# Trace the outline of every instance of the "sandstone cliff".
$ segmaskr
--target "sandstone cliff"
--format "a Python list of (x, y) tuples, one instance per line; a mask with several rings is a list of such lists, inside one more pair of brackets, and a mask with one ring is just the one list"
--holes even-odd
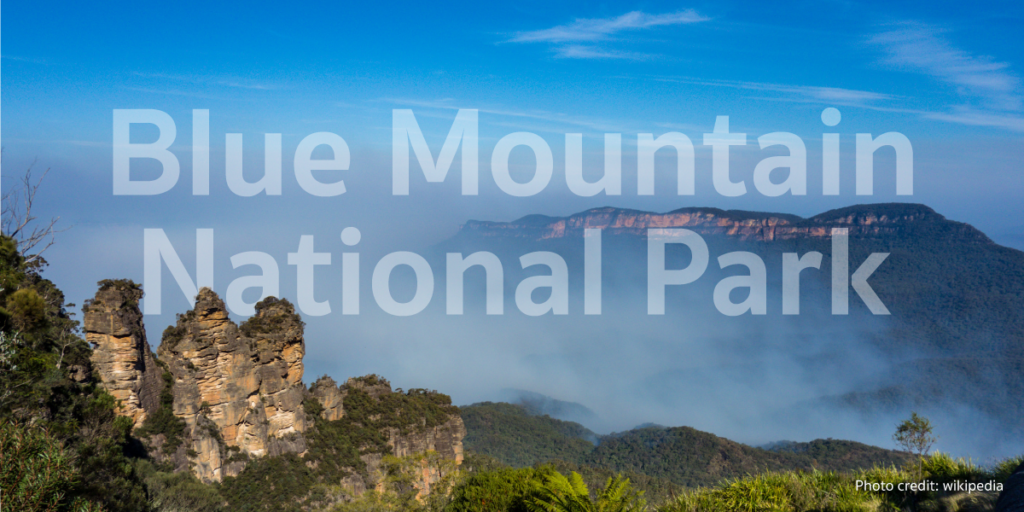
[(905, 234), (924, 224), (940, 220), (957, 226), (955, 236), (960, 240), (989, 242), (985, 235), (967, 224), (951, 223), (932, 209), (922, 205), (906, 204), (880, 204), (844, 208), (827, 212), (807, 219), (795, 215), (725, 210), (714, 208), (683, 208), (666, 213), (655, 213), (609, 207), (597, 208), (566, 217), (552, 217), (541, 215), (532, 215), (510, 222), (470, 221), (463, 225), (459, 236), (491, 238), (500, 237), (540, 240), (582, 236), (585, 229), (592, 228), (602, 229), (606, 235), (645, 235), (648, 228), (686, 228), (705, 236), (722, 236), (744, 241), (770, 241), (803, 238), (828, 238), (833, 227), (847, 227), (851, 236), (897, 236)]
[(138, 303), (143, 291), (131, 281), (104, 281), (95, 298), (84, 307), (87, 338), (96, 347), (91, 358), (102, 386), (120, 401), (119, 413), (134, 419), (137, 434), (157, 461), (170, 464), (177, 471), (190, 471), (204, 482), (222, 481), (225, 476), (239, 476), (248, 466), (270, 457), (296, 453), (289, 463), (313, 470), (315, 482), (344, 487), (349, 498), (384, 484), (392, 455), (412, 465), (413, 483), (420, 496), (461, 463), (466, 432), (457, 410), (446, 395), (427, 390), (392, 390), (389, 382), (374, 375), (350, 379), (340, 386), (327, 376), (318, 380), (307, 390), (303, 384), (304, 324), (288, 301), (269, 297), (256, 305), (256, 314), (238, 326), (229, 317), (224, 303), (211, 289), (200, 290), (193, 309), (178, 316), (176, 324), (164, 331), (156, 360), (149, 348)]
[(223, 301), (207, 287), (197, 295), (195, 308), (179, 317), (176, 325), (165, 332), (158, 353), (173, 376), (173, 414), (185, 421), (191, 440), (191, 450), (199, 455), (190, 458), (195, 473), (204, 481), (219, 481), (225, 476), (235, 476), (245, 464), (227, 464), (227, 451), (236, 451), (245, 456), (257, 457), (305, 452), (306, 444), (302, 434), (306, 428), (306, 416), (302, 406), (305, 389), (302, 383), (304, 346), (303, 325), (288, 301), (269, 298), (256, 305), (256, 315), (238, 327), (230, 318)]
[(380, 487), (385, 475), (384, 457), (388, 455), (406, 459), (416, 466), (410, 469), (414, 476), (413, 484), (421, 496), (429, 493), (432, 485), (440, 480), (446, 472), (463, 463), (463, 441), (467, 432), (457, 409), (451, 406), (449, 398), (445, 395), (425, 390), (392, 390), (389, 381), (374, 375), (350, 379), (338, 387), (330, 377), (322, 377), (311, 386), (310, 392), (322, 408), (320, 418), (346, 426), (346, 430), (357, 433), (361, 430), (382, 434), (376, 444), (368, 442), (361, 450), (360, 459), (365, 466), (364, 470), (346, 479), (343, 483), (355, 495), (369, 488)]
[(136, 427), (141, 426), (148, 415), (159, 407), (159, 398), (164, 385), (161, 369), (154, 358), (147, 341), (138, 304), (144, 293), (137, 284), (127, 280), (109, 281), (100, 282), (100, 288), (93, 299), (87, 301), (83, 308), (86, 340), (94, 347), (91, 357), (93, 372), (104, 387), (118, 402), (119, 413), (133, 419)]

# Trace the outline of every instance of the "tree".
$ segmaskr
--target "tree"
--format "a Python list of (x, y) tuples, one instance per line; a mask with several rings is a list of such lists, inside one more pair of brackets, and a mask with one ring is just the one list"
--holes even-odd
[(11, 187), (2, 195), (2, 221), (0, 227), (3, 233), (16, 241), (19, 254), (25, 259), (24, 263), (28, 265), (39, 263), (42, 253), (54, 244), (56, 234), (64, 230), (55, 228), (60, 217), (51, 218), (47, 223), (36, 223), (37, 218), (33, 210), (35, 197), (43, 179), (48, 174), (49, 168), (35, 181), (32, 176), (31, 165), (15, 186)]
[(924, 466), (924, 456), (927, 455), (933, 444), (937, 441), (937, 437), (933, 436), (933, 428), (929, 420), (919, 415), (913, 411), (911, 417), (897, 424), (896, 431), (893, 436), (894, 441), (906, 451), (916, 454), (919, 460), (919, 471), (923, 478)]
[(894, 441), (908, 452), (913, 453), (921, 457), (927, 454), (938, 438), (932, 435), (933, 428), (929, 420), (913, 412), (910, 418), (897, 424), (896, 431), (893, 436)]

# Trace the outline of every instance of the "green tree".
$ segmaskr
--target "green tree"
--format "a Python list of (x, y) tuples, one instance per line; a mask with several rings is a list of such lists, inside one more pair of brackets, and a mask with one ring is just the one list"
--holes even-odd
[(923, 478), (924, 474), (924, 458), (938, 439), (933, 434), (933, 427), (928, 419), (913, 412), (911, 417), (897, 424), (893, 438), (896, 443), (906, 451), (917, 455), (919, 461), (918, 466), (918, 472)]
[(933, 436), (933, 427), (928, 419), (921, 416), (914, 411), (910, 418), (903, 421), (897, 424), (896, 431), (893, 436), (894, 441), (906, 451), (913, 453), (921, 457), (926, 455), (937, 440), (937, 437)]

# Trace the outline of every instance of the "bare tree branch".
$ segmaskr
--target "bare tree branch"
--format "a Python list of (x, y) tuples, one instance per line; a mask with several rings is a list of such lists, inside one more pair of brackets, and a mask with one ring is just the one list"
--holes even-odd
[(33, 213), (34, 201), (39, 188), (49, 169), (43, 172), (37, 180), (33, 180), (31, 164), (19, 181), (14, 187), (10, 187), (2, 196), (2, 221), (0, 225), (3, 233), (16, 241), (19, 253), (25, 259), (25, 263), (29, 264), (39, 259), (44, 252), (54, 244), (56, 234), (65, 231), (55, 227), (60, 217), (51, 218), (48, 222), (36, 223), (37, 218)]

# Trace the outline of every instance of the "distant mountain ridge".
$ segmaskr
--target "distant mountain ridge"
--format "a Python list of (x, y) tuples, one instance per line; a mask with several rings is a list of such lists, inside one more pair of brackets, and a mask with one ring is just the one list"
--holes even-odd
[(709, 486), (723, 480), (767, 470), (817, 469), (822, 470), (849, 471), (880, 465), (900, 465), (912, 459), (911, 455), (875, 447), (851, 441), (817, 440), (806, 443), (788, 443), (771, 450), (752, 447), (688, 427), (666, 427), (654, 426), (598, 437), (599, 443), (595, 446), (584, 439), (594, 434), (580, 425), (543, 416), (532, 416), (522, 407), (510, 404), (485, 402), (459, 408), (468, 433), (464, 441), (467, 451), (489, 456), (514, 467), (523, 467), (552, 461), (642, 475), (686, 487)]
[[(591, 428), (597, 428), (596, 424), (601, 422), (599, 416), (589, 408), (579, 403), (560, 400), (535, 392), (518, 389), (503, 389), (498, 394), (500, 402), (505, 402), (520, 406), (531, 415), (536, 416), (546, 415), (555, 419), (587, 425)], [(597, 439), (595, 435), (589, 441), (596, 443)]]
[[(646, 297), (646, 234), (648, 228), (687, 228), (705, 237), (713, 257), (733, 250), (757, 253), (767, 265), (769, 307), (767, 318), (780, 318), (779, 294), (782, 253), (822, 253), (821, 268), (803, 273), (802, 304), (826, 305), (824, 313), (808, 322), (826, 323), (839, 334), (862, 325), (881, 325), (881, 330), (853, 335), (878, 358), (877, 373), (860, 380), (855, 388), (825, 392), (819, 397), (778, 412), (788, 419), (822, 407), (838, 407), (870, 417), (904, 415), (913, 410), (944, 418), (948, 430), (970, 432), (982, 423), (995, 430), (975, 439), (1010, 440), (1024, 436), (1024, 356), (1024, 251), (998, 245), (974, 226), (948, 219), (925, 204), (886, 203), (857, 205), (832, 210), (807, 218), (786, 214), (685, 207), (664, 213), (602, 207), (563, 217), (531, 215), (509, 222), (468, 221), (455, 236), (437, 246), (438, 252), (492, 251), (502, 260), (508, 280), (522, 279), (518, 257), (530, 251), (549, 251), (562, 255), (572, 272), (580, 273), (583, 261), (582, 231), (588, 228), (602, 228), (606, 302), (629, 296), (638, 299), (621, 303), (619, 309), (636, 307), (636, 314), (622, 322), (644, 321), (641, 301)], [(828, 313), (832, 254), (831, 229), (848, 227), (850, 272), (871, 253), (889, 254), (868, 281), (891, 314), (882, 318), (871, 315), (856, 296), (852, 296), (846, 322)], [(720, 327), (745, 329), (751, 344), (764, 332), (764, 323), (750, 315), (725, 320), (707, 298), (714, 284), (730, 273), (719, 269), (713, 258), (706, 273), (698, 282), (678, 288), (679, 297), (694, 298), (677, 306), (714, 330)], [(737, 367), (760, 364), (744, 351), (736, 351), (727, 362)], [(982, 455), (985, 446), (961, 447), (963, 454)], [(668, 389), (666, 380), (658, 376), (656, 389)], [(684, 378), (674, 389), (678, 396), (687, 383)], [(673, 264), (679, 269), (687, 260), (678, 258)], [(679, 374), (663, 374), (675, 380)]]
[(537, 240), (582, 236), (584, 229), (593, 228), (601, 229), (611, 235), (644, 235), (649, 228), (686, 228), (703, 235), (723, 235), (744, 240), (774, 241), (807, 237), (819, 238), (830, 236), (831, 227), (849, 227), (851, 235), (898, 235), (921, 223), (948, 222), (956, 226), (953, 234), (968, 240), (992, 243), (986, 235), (969, 225), (950, 221), (923, 204), (884, 203), (848, 207), (829, 211), (806, 219), (792, 214), (768, 213), (700, 207), (686, 207), (663, 213), (657, 213), (610, 207), (595, 208), (565, 217), (553, 217), (541, 215), (529, 215), (510, 222), (477, 221), (471, 220), (464, 224), (457, 236), (498, 237), (507, 236)]

